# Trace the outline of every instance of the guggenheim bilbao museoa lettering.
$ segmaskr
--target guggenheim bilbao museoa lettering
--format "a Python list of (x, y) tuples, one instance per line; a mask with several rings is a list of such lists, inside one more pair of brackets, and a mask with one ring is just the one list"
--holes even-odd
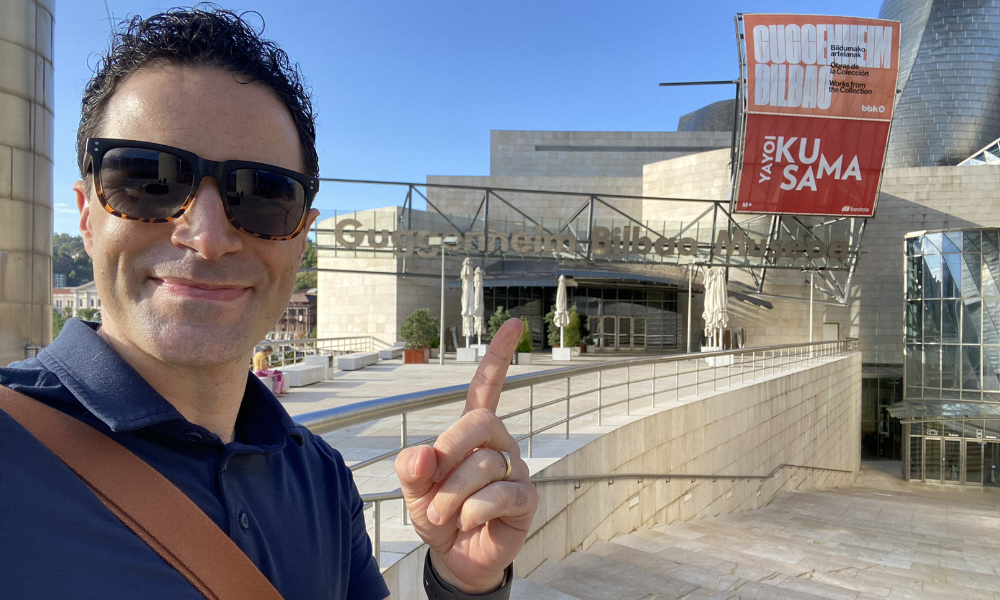
[[(755, 266), (766, 262), (775, 267), (777, 259), (803, 259), (821, 261), (836, 260), (842, 264), (857, 256), (858, 247), (852, 247), (845, 241), (832, 241), (828, 244), (819, 240), (774, 239), (766, 241), (738, 232), (719, 231), (715, 241), (710, 248), (689, 237), (664, 237), (638, 226), (610, 227), (593, 226), (593, 244), (581, 240), (569, 232), (551, 233), (537, 225), (532, 232), (507, 233), (498, 231), (492, 224), (487, 231), (445, 231), (442, 242), (448, 252), (480, 254), (508, 254), (542, 256), (558, 254), (560, 258), (599, 258), (640, 262), (651, 256), (663, 257), (704, 255), (711, 252), (717, 258), (734, 264)], [(365, 229), (360, 221), (353, 219), (338, 220), (334, 232), (336, 249), (392, 252), (395, 257), (410, 257), (431, 258), (438, 255), (442, 232), (427, 230), (407, 230)]]

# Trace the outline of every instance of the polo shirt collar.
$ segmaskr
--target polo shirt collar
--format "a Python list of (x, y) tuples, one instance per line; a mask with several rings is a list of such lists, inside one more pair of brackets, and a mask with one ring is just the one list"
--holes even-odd
[[(100, 324), (71, 319), (65, 323), (59, 336), (37, 356), (45, 367), (56, 374), (65, 387), (80, 401), (82, 405), (115, 432), (130, 431), (170, 421), (185, 421), (184, 417), (131, 367), (97, 332)], [(303, 439), (300, 430), (271, 392), (248, 369), (248, 382), (237, 421), (237, 439), (262, 451), (283, 448), (285, 436), (293, 436), (300, 445)]]

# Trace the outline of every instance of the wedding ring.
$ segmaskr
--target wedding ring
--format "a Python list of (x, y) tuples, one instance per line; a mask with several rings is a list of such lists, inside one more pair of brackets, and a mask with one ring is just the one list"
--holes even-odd
[(512, 467), (512, 462), (508, 454), (505, 451), (499, 450), (498, 451), (502, 456), (506, 463), (506, 471), (501, 481), (506, 481), (511, 474), (513, 466)]

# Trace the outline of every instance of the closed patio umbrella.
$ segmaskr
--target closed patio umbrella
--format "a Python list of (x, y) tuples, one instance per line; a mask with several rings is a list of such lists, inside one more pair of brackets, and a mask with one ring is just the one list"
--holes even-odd
[(470, 258), (465, 258), (462, 265), (460, 276), (462, 283), (461, 311), (462, 321), (462, 334), (466, 339), (467, 349), (470, 345), (470, 339), (473, 334), (475, 323), (474, 311), (475, 309), (475, 298), (473, 286), (473, 271)]
[(560, 328), (560, 347), (564, 347), (564, 328), (569, 325), (570, 318), (567, 307), (567, 298), (565, 276), (560, 274), (558, 282), (555, 311), (553, 321), (556, 326)]
[(485, 330), (484, 323), (484, 303), (483, 298), (484, 294), (483, 285), (483, 271), (481, 267), (476, 267), (473, 276), (473, 289), (474, 293), (473, 304), (474, 330), (479, 338), (478, 341), (481, 345), (481, 337)]

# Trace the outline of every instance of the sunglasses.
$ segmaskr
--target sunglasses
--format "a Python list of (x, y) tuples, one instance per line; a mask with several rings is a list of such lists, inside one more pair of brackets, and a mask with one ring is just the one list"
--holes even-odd
[(292, 239), (304, 229), (310, 207), (319, 189), (319, 179), (269, 164), (234, 160), (219, 162), (204, 159), (189, 151), (165, 145), (121, 139), (89, 138), (86, 142), (86, 155), (82, 171), (85, 175), (92, 171), (99, 201), (107, 212), (120, 218), (152, 223), (170, 222), (180, 218), (192, 203), (203, 177), (214, 177), (218, 183), (225, 212), (229, 220), (236, 229), (259, 238), (275, 240)]

